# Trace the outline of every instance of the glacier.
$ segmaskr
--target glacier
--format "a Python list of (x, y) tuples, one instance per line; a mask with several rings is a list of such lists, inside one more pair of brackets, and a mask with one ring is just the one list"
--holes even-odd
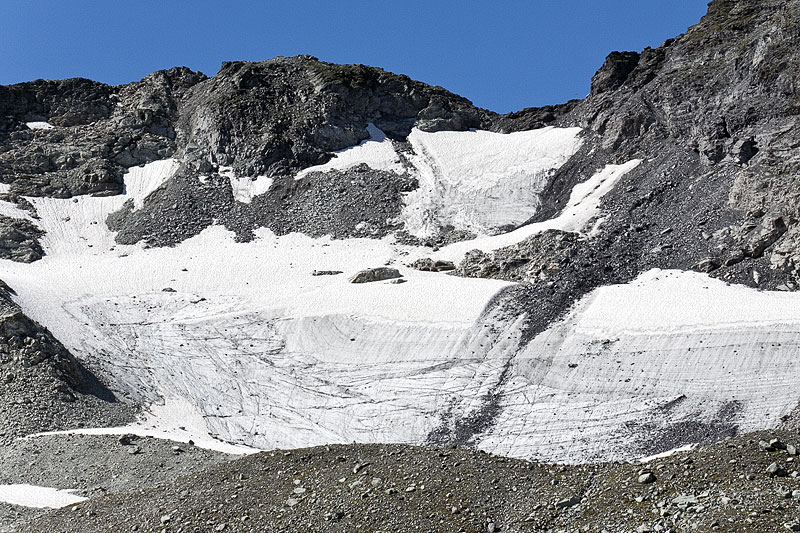
[[(0, 277), (17, 291), (17, 303), (107, 381), (116, 394), (147, 407), (144, 418), (134, 426), (82, 432), (135, 432), (185, 441), (231, 453), (331, 443), (366, 442), (425, 443), (444, 423), (479, 411), (492, 390), (500, 397), (495, 422), (474, 436), (474, 446), (503, 455), (566, 462), (631, 458), (668, 449), (678, 430), (684, 439), (703, 430), (724, 432), (731, 423), (748, 430), (775, 426), (800, 400), (793, 392), (775, 398), (774, 389), (797, 390), (799, 302), (795, 294), (764, 293), (683, 271), (650, 271), (628, 284), (598, 288), (580, 300), (568, 314), (526, 344), (523, 340), (524, 309), (516, 316), (500, 315), (494, 305), (513, 284), (502, 281), (464, 278), (413, 270), (405, 265), (420, 257), (459, 260), (469, 249), (495, 250), (551, 228), (577, 232), (587, 239), (602, 221), (600, 198), (641, 161), (606, 166), (575, 187), (566, 208), (555, 218), (497, 235), (497, 227), (520, 225), (534, 215), (546, 180), (581, 146), (580, 129), (545, 128), (511, 135), (482, 132), (411, 132), (409, 153), (371, 126), (369, 140), (337, 154), (329, 163), (304, 170), (295, 177), (362, 164), (416, 175), (421, 187), (407, 196), (401, 219), (410, 234), (421, 236), (448, 225), (471, 229), (479, 238), (446, 246), (437, 251), (385, 239), (314, 239), (297, 233), (279, 237), (263, 227), (251, 243), (236, 242), (232, 232), (215, 225), (176, 246), (164, 248), (117, 244), (104, 219), (130, 200), (136, 209), (178, 169), (174, 159), (130, 169), (122, 196), (67, 199), (28, 198), (39, 214), (38, 220), (8, 202), (0, 201), (0, 213), (31, 220), (44, 230), (45, 258), (32, 264), (0, 262)], [(345, 277), (368, 266), (398, 267), (407, 283), (350, 284)], [(268, 179), (229, 175), (234, 196), (242, 202), (270, 192)], [(311, 276), (314, 269), (343, 271), (340, 276)], [(763, 357), (744, 357), (756, 349)]]

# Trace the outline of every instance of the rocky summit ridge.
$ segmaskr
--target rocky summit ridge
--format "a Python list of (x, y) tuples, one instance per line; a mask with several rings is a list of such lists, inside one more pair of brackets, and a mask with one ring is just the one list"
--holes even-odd
[[(502, 115), (478, 107), (456, 94), (375, 67), (330, 64), (309, 56), (225, 63), (213, 78), (180, 66), (117, 87), (79, 78), (0, 86), (0, 329), (0, 453), (20, 472), (0, 468), (0, 482), (61, 485), (45, 467), (20, 457), (61, 453), (60, 438), (85, 440), (132, 480), (138, 462), (157, 473), (139, 489), (84, 466), (76, 452), (70, 486), (93, 500), (26, 523), (35, 513), (2, 506), (3, 526), (18, 531), (103, 531), (135, 523), (138, 531), (342, 530), (375, 524), (394, 530), (467, 531), (737, 531), (798, 530), (796, 454), (799, 397), (800, 179), (800, 0), (713, 0), (699, 23), (654, 49), (611, 53), (594, 76), (586, 99)], [(138, 437), (146, 415), (156, 431), (177, 397), (177, 434), (231, 445), (275, 448), (353, 442), (357, 444), (274, 453), (231, 462), (229, 456)], [(45, 431), (124, 426), (124, 437), (85, 436), (18, 438)], [(699, 448), (643, 467), (624, 462), (688, 445)], [(122, 494), (96, 498), (106, 483)], [(123, 499), (149, 510), (137, 517)]]

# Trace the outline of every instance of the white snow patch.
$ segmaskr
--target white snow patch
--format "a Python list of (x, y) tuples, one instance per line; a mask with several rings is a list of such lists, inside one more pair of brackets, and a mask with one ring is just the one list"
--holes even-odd
[(34, 130), (47, 130), (52, 129), (55, 127), (49, 123), (45, 121), (35, 121), (31, 122), (27, 122), (26, 125), (29, 129)]
[(664, 452), (641, 458), (639, 460), (640, 463), (648, 463), (658, 459), (668, 458), (678, 453), (682, 453), (692, 451), (697, 447), (697, 443), (693, 443), (669, 450)]
[(13, 505), (35, 508), (59, 508), (78, 503), (88, 499), (71, 493), (75, 490), (64, 490), (47, 487), (36, 486), (24, 484), (10, 484), (8, 485), (0, 485), (0, 501)]
[(152, 162), (140, 167), (131, 167), (124, 177), (124, 195), (125, 199), (133, 199), (135, 209), (140, 208), (145, 198), (159, 187), (173, 175), (179, 166), (179, 162), (175, 159), (164, 160)]
[(130, 434), (184, 443), (192, 441), (194, 446), (233, 455), (239, 455), (256, 453), (261, 450), (246, 446), (232, 444), (214, 438), (209, 435), (209, 430), (196, 407), (189, 403), (185, 398), (175, 397), (166, 399), (163, 403), (150, 405), (145, 417), (136, 423), (125, 426), (102, 428), (86, 428), (70, 430), (46, 432), (29, 435), (27, 439), (50, 435), (76, 434), (91, 435), (119, 435)]
[(520, 224), (534, 215), (540, 204), (539, 195), (553, 172), (565, 163), (581, 146), (580, 128), (547, 128), (507, 134), (482, 131), (427, 133), (414, 129), (408, 139), (414, 151), (411, 161), (416, 170), (420, 187), (407, 195), (405, 208), (400, 217), (409, 233), (420, 237), (431, 236), (446, 226), (469, 230), (481, 235), (495, 233), (499, 227)]
[[(479, 322), (487, 303), (509, 283), (486, 280), (473, 280), (411, 270), (397, 263), (418, 249), (394, 244), (391, 240), (310, 238), (297, 233), (279, 237), (262, 228), (251, 243), (236, 243), (233, 233), (215, 225), (173, 248), (148, 248), (116, 245), (104, 222), (109, 213), (120, 208), (126, 197), (60, 199), (33, 198), (41, 217), (46, 257), (29, 265), (3, 261), (3, 280), (14, 286), (25, 313), (47, 326), (72, 352), (98, 366), (118, 394), (149, 406), (146, 420), (125, 428), (83, 430), (87, 432), (139, 433), (217, 448), (222, 439), (235, 447), (269, 448), (339, 442), (403, 441), (420, 443), (439, 422), (433, 414), (457, 398), (467, 399), (497, 375), (498, 358), (513, 348), (514, 329), (487, 330)], [(346, 277), (366, 267), (388, 264), (399, 267), (408, 283), (350, 284)], [(340, 276), (311, 276), (313, 270), (343, 270)], [(141, 198), (150, 187), (140, 187), (136, 195)]]
[[(798, 293), (762, 292), (740, 286), (732, 286), (699, 273), (652, 270), (628, 284), (600, 287), (579, 301), (569, 315), (540, 334), (514, 358), (511, 377), (502, 390), (502, 411), (491, 432), (481, 438), (480, 447), (498, 454), (573, 462), (626, 459), (658, 446), (661, 434), (668, 436), (682, 435), (690, 442), (703, 437), (705, 429), (723, 436), (732, 429), (743, 432), (774, 427), (800, 403), (800, 298)], [(700, 428), (698, 436), (690, 434), (693, 427)], [(651, 441), (631, 439), (632, 435)]]
[(219, 166), (219, 174), (229, 178), (232, 189), (234, 200), (244, 203), (250, 203), (254, 197), (264, 194), (269, 190), (273, 183), (273, 178), (265, 176), (261, 176), (253, 178), (236, 176), (232, 167)]
[(327, 172), (333, 170), (345, 170), (356, 165), (364, 163), (373, 169), (403, 173), (406, 169), (391, 140), (378, 128), (370, 122), (367, 127), (369, 138), (356, 146), (335, 152), (333, 158), (325, 164), (319, 165), (304, 169), (296, 174), (295, 180), (301, 179), (311, 172)]
[(5, 194), (10, 192), (10, 188), (11, 188), (10, 184), (0, 183), (0, 194)]
[[(541, 222), (526, 225), (516, 230), (503, 234), (454, 243), (443, 248), (434, 255), (438, 258), (459, 262), (467, 251), (477, 249), (488, 252), (516, 244), (533, 235), (551, 229), (580, 233), (584, 231), (588, 223), (601, 214), (599, 209), (601, 198), (612, 189), (619, 179), (639, 165), (642, 160), (633, 160), (621, 165), (608, 165), (584, 182), (576, 185), (572, 191), (568, 203), (557, 217)], [(596, 223), (588, 234), (598, 231)]]
[(21, 209), (15, 204), (11, 202), (0, 200), (0, 215), (7, 216), (11, 218), (22, 219), (33, 221), (33, 219), (28, 212)]

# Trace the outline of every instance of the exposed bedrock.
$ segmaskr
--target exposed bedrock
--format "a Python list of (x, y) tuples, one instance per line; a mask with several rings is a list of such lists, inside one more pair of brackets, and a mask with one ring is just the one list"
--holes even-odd
[(0, 399), (0, 442), (40, 431), (64, 429), (84, 424), (99, 425), (117, 424), (131, 418), (130, 408), (117, 403), (112, 393), (90, 372), (44, 327), (27, 317), (11, 299), (13, 290), (0, 280)]

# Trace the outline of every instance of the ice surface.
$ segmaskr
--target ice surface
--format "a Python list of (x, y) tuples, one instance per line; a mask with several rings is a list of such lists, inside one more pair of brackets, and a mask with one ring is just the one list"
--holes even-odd
[(27, 507), (38, 508), (60, 508), (87, 500), (87, 498), (72, 494), (73, 490), (66, 490), (22, 484), (13, 484), (9, 485), (0, 485), (0, 502), (4, 502), (9, 504)]
[(686, 445), (687, 441), (671, 443), (678, 430), (704, 429), (712, 432), (733, 428), (744, 431), (773, 427), (800, 402), (800, 293), (761, 292), (741, 286), (731, 286), (700, 273), (654, 270), (627, 284), (599, 288), (583, 298), (566, 318), (539, 335), (514, 359), (512, 377), (503, 390), (502, 412), (491, 434), (482, 439), (480, 447), (497, 453), (570, 461), (625, 458), (642, 449)]
[(498, 228), (522, 223), (534, 215), (539, 206), (539, 195), (553, 172), (564, 164), (581, 146), (580, 128), (547, 128), (507, 134), (484, 131), (427, 133), (414, 129), (408, 139), (415, 153), (410, 157), (420, 184), (420, 188), (408, 194), (405, 208), (400, 218), (410, 234), (422, 237), (429, 236), (448, 226), (472, 231), (479, 235), (495, 233)]
[[(167, 437), (227, 451), (243, 449), (222, 446), (208, 434), (235, 444), (265, 448), (358, 440), (404, 440), (419, 443), (438, 422), (435, 413), (455, 396), (471, 400), (472, 380), (492, 371), (482, 360), (496, 343), (484, 341), (502, 334), (476, 326), (488, 302), (508, 283), (486, 280), (472, 280), (416, 271), (397, 263), (412, 250), (386, 239), (317, 240), (296, 233), (281, 237), (260, 229), (253, 243), (236, 243), (232, 233), (215, 226), (175, 247), (150, 249), (116, 244), (103, 221), (129, 197), (141, 198), (167, 177), (166, 163), (140, 168), (153, 174), (137, 176), (140, 186), (126, 188), (126, 197), (60, 199), (32, 198), (42, 218), (37, 222), (47, 233), (43, 241), (46, 257), (28, 266), (3, 261), (1, 277), (17, 289), (21, 306), (33, 317), (43, 323), (77, 355), (94, 363), (118, 393), (150, 406), (147, 419), (123, 431)], [(350, 284), (345, 278), (360, 269), (394, 263), (409, 282), (402, 284)], [(311, 276), (312, 270), (343, 270), (341, 276)]]
[(596, 231), (596, 227), (589, 232), (585, 231), (589, 222), (600, 215), (599, 205), (603, 196), (611, 190), (617, 181), (640, 164), (642, 160), (633, 160), (621, 165), (608, 165), (584, 182), (578, 184), (573, 188), (568, 203), (557, 217), (537, 223), (529, 224), (513, 231), (497, 235), (459, 242), (445, 247), (435, 254), (436, 258), (459, 262), (467, 251), (477, 249), (488, 252), (518, 243), (530, 236), (551, 229), (590, 234)]
[(54, 126), (45, 121), (34, 121), (32, 122), (27, 122), (26, 125), (29, 129), (34, 130), (44, 130), (53, 129)]
[[(414, 271), (403, 265), (428, 250), (394, 243), (392, 239), (314, 239), (297, 233), (279, 237), (262, 228), (252, 243), (236, 243), (232, 233), (216, 225), (170, 249), (117, 245), (103, 221), (129, 198), (140, 201), (168, 178), (175, 162), (164, 161), (136, 169), (126, 176), (126, 196), (61, 200), (34, 197), (47, 256), (31, 265), (0, 261), (0, 277), (16, 289), (18, 302), (29, 315), (46, 326), (80, 358), (91, 361), (118, 394), (149, 406), (146, 418), (132, 427), (103, 430), (161, 436), (239, 454), (254, 448), (292, 447), (335, 442), (424, 442), (429, 434), (481, 410), (487, 393), (499, 392), (499, 412), (493, 426), (475, 439), (480, 448), (508, 455), (562, 461), (633, 458), (686, 444), (674, 441), (682, 424), (721, 432), (732, 424), (745, 430), (772, 427), (800, 401), (800, 294), (761, 292), (725, 284), (696, 273), (653, 271), (628, 284), (597, 289), (577, 303), (570, 314), (522, 347), (523, 316), (500, 316), (486, 307), (509, 283)], [(549, 227), (583, 232), (598, 215), (599, 198), (639, 162), (607, 167), (575, 189), (568, 205), (558, 218), (512, 232), (442, 249), (443, 255), (460, 253), (457, 247), (494, 249)], [(389, 264), (398, 268), (408, 283), (349, 284), (345, 277), (364, 268)], [(311, 276), (312, 270), (341, 270), (340, 276)]]

